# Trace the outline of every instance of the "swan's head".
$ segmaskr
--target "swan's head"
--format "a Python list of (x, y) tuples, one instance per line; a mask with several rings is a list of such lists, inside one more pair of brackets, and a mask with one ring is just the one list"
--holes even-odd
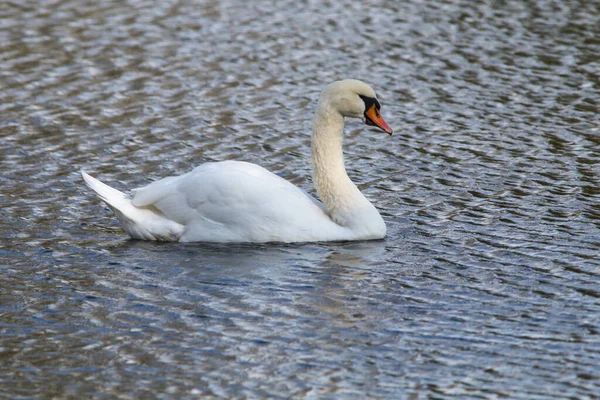
[(391, 135), (392, 130), (382, 117), (380, 113), (380, 104), (373, 89), (365, 83), (358, 80), (349, 79), (333, 82), (324, 89), (319, 100), (321, 104), (326, 104), (341, 113), (343, 117), (360, 118), (368, 125), (375, 126), (387, 133)]

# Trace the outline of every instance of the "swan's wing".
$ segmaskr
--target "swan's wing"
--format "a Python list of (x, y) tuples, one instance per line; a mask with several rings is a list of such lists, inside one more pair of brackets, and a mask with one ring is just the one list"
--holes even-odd
[(163, 178), (144, 187), (136, 188), (132, 190), (133, 198), (133, 204), (138, 207), (147, 206), (157, 201), (169, 192), (175, 189), (178, 183), (188, 175), (187, 173), (183, 175)]
[(327, 210), (324, 204), (319, 200), (312, 196), (305, 190), (301, 188), (297, 188), (307, 197), (318, 207), (325, 213), (327, 214)]
[(183, 224), (196, 220), (203, 220), (211, 223), (240, 228), (247, 226), (258, 226), (268, 229), (285, 224), (303, 225), (315, 218), (322, 218), (326, 216), (322, 204), (286, 180), (257, 165), (243, 162), (227, 161), (225, 162), (203, 164), (187, 174), (163, 179), (135, 191), (133, 203), (137, 207), (153, 206), (162, 211), (168, 218)]

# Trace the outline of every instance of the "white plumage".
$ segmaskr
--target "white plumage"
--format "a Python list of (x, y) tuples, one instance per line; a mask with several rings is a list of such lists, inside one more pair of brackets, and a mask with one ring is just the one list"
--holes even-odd
[(204, 164), (181, 176), (165, 178), (135, 190), (131, 199), (121, 192), (106, 185), (82, 171), (85, 182), (115, 213), (126, 232), (136, 239), (193, 242), (295, 242), (378, 239), (385, 237), (385, 224), (377, 211), (360, 192), (345, 173), (341, 148), (344, 116), (363, 118), (391, 134), (391, 130), (379, 115), (379, 103), (375, 100), (377, 113), (368, 106), (375, 94), (369, 86), (359, 81), (347, 80), (332, 83), (321, 94), (314, 123), (312, 144), (313, 154), (313, 181), (324, 204), (284, 179), (257, 165), (245, 162), (231, 161)]

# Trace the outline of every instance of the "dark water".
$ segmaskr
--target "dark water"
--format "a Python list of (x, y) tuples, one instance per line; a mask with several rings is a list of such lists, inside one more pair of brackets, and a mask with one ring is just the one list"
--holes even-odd
[[(450, 398), (591, 399), (600, 392), (600, 3), (592, 1), (335, 1), (220, 1), (112, 2), (64, 0), (0, 3), (0, 199), (0, 390), (2, 398), (387, 398), (391, 399)], [(398, 132), (390, 138), (352, 122), (346, 129), (347, 170), (384, 215), (390, 236), (383, 242), (281, 246), (218, 246), (145, 243), (128, 240), (110, 213), (83, 185), (77, 170), (82, 168), (121, 189), (139, 186), (210, 160), (239, 159), (258, 163), (312, 191), (308, 159), (311, 117), (319, 91), (331, 80), (350, 77), (366, 80), (377, 90), (387, 122)]]

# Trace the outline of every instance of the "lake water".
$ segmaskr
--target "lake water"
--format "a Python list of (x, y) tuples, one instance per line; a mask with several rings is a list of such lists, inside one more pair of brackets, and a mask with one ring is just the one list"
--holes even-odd
[[(435, 398), (592, 399), (600, 392), (600, 3), (592, 1), (288, 1), (112, 1), (4, 1), (0, 6), (0, 200), (0, 397), (10, 399), (51, 398), (347, 398), (416, 399)], [(396, 132), (391, 138), (353, 121), (346, 126), (345, 147), (348, 173), (382, 213), (389, 229), (384, 241), (290, 245), (214, 245), (138, 242), (127, 238), (108, 209), (84, 186), (78, 171), (82, 168), (119, 189), (138, 187), (165, 176), (183, 173), (202, 162), (231, 159), (255, 162), (312, 192), (309, 161), (311, 120), (319, 92), (327, 83), (340, 78), (360, 78), (376, 88), (383, 115)]]

